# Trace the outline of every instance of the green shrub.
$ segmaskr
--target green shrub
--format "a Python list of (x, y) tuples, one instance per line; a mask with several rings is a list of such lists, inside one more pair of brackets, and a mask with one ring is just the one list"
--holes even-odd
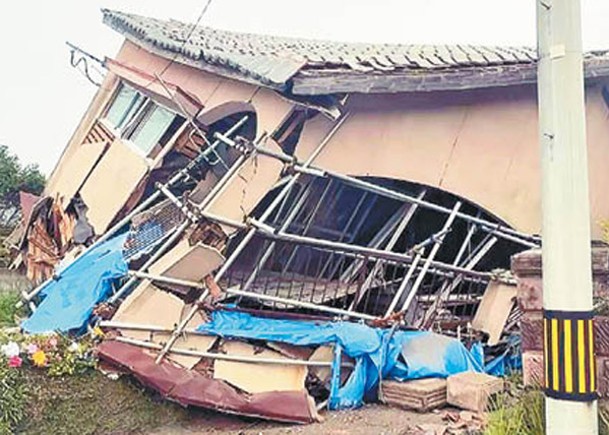
[(493, 404), (492, 409), (488, 416), (488, 424), (484, 434), (491, 435), (536, 435), (544, 433), (545, 422), (543, 394), (540, 390), (531, 390), (522, 393), (519, 397), (515, 398), (504, 395), (497, 398)]
[(26, 410), (26, 383), (22, 371), (17, 369), (8, 367), (8, 363), (4, 358), (0, 358), (0, 434), (13, 434), (15, 429), (24, 418)]
[(19, 295), (12, 292), (8, 292), (4, 293), (0, 292), (0, 327), (15, 326), (15, 317), (22, 313), (15, 306), (19, 300)]

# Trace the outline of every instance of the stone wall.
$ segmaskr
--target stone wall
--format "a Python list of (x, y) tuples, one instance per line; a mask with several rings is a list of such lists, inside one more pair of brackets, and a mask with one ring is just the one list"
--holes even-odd
[[(526, 385), (538, 385), (543, 386), (544, 380), (543, 349), (543, 317), (542, 310), (543, 295), (541, 250), (530, 250), (512, 256), (511, 267), (517, 281), (517, 302), (523, 313), (521, 324), (523, 359), (523, 380)], [(609, 397), (609, 317), (598, 315), (594, 319), (595, 350), (597, 369), (598, 391), (602, 397)], [(594, 296), (609, 299), (609, 248), (604, 247), (592, 247), (592, 264)]]

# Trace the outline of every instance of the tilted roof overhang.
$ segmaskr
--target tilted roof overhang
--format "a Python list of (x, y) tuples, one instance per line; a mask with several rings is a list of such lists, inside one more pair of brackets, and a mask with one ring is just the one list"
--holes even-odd
[[(162, 20), (103, 9), (104, 22), (134, 43), (156, 54), (202, 70), (295, 95), (324, 95), (342, 93), (386, 93), (460, 90), (518, 85), (535, 83), (537, 79), (536, 53), (534, 49), (523, 47), (489, 47), (465, 45), (418, 45), (349, 43), (290, 38), (232, 32), (170, 20)], [(609, 76), (609, 51), (586, 53), (585, 58), (585, 77), (592, 78)]]

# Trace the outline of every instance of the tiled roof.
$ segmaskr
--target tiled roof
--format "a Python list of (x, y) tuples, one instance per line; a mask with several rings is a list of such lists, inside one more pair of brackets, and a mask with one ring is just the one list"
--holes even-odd
[[(481, 82), (479, 87), (507, 85), (535, 81), (536, 54), (534, 49), (522, 47), (487, 47), (467, 45), (422, 45), (350, 43), (280, 37), (233, 32), (192, 25), (173, 20), (168, 21), (103, 9), (104, 22), (134, 42), (167, 57), (178, 55), (176, 60), (218, 73), (282, 90), (301, 91), (294, 93), (317, 94), (354, 91), (359, 92), (396, 92), (408, 90), (434, 90), (438, 83), (443, 83), (445, 89), (458, 88), (457, 83), (451, 84), (454, 79), (478, 77)], [(499, 79), (506, 75), (510, 78), (504, 83)]]

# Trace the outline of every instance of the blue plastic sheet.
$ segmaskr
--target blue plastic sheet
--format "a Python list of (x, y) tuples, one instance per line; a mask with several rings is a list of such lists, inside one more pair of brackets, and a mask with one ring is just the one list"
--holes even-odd
[[(214, 311), (210, 321), (199, 326), (198, 330), (205, 333), (229, 338), (252, 339), (274, 341), (302, 346), (334, 344), (337, 351), (334, 360), (329, 405), (331, 409), (355, 408), (361, 405), (366, 394), (373, 393), (380, 377), (401, 380), (425, 377), (443, 377), (469, 370), (481, 372), (482, 368), (479, 361), (457, 340), (424, 331), (394, 331), (369, 327), (362, 324), (347, 322), (300, 321), (262, 318), (245, 313), (233, 311)], [(339, 386), (340, 355), (341, 351), (355, 360), (355, 367), (344, 385)], [(428, 359), (423, 355), (431, 355)], [(412, 353), (417, 348), (421, 350)]]
[(126, 275), (128, 268), (123, 255), (123, 245), (128, 234), (124, 233), (104, 242), (87, 252), (61, 271), (56, 279), (48, 283), (39, 294), (44, 298), (34, 313), (22, 323), (22, 328), (28, 333), (42, 333), (56, 331), (64, 332), (83, 329), (90, 317), (93, 309), (96, 304), (107, 299), (111, 291), (112, 281)]
[(508, 345), (504, 353), (487, 362), (485, 366), (485, 373), (496, 376), (504, 376), (522, 370), (521, 336), (513, 335), (508, 338)]

